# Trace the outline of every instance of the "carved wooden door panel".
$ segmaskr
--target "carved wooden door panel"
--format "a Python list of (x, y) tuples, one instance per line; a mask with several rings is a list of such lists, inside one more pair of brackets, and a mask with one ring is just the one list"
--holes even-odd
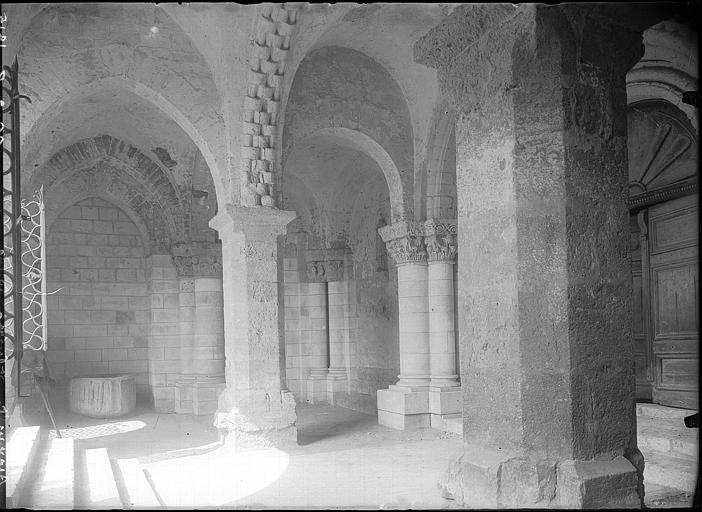
[(640, 215), (630, 215), (630, 222), (632, 266), (633, 290), (633, 330), (635, 361), (636, 389), (636, 398), (640, 400), (652, 400), (652, 385), (653, 379), (652, 356), (650, 338), (650, 309), (648, 276), (649, 278), (647, 227), (645, 221), (644, 212)]
[(649, 207), (648, 213), (650, 280), (650, 324), (653, 355), (654, 382), (652, 392), (654, 402), (666, 405), (694, 409), (698, 407), (699, 340), (698, 251), (699, 236), (698, 225), (698, 198), (696, 194)]

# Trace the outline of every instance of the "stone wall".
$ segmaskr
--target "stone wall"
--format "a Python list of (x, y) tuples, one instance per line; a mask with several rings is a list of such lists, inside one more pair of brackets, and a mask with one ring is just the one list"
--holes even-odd
[(135, 375), (139, 394), (147, 392), (147, 346), (149, 319), (144, 252), (141, 238), (135, 225), (122, 210), (99, 198), (88, 198), (66, 209), (49, 228), (47, 239), (47, 279), (49, 292), (59, 289), (59, 293), (48, 297), (48, 358), (58, 379), (63, 380), (75, 376), (108, 375), (130, 373)]

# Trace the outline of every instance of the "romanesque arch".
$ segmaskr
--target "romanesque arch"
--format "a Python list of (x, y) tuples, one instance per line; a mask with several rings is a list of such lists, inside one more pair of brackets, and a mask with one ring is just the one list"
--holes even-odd
[[(49, 158), (40, 142), (49, 128), (58, 123), (66, 125), (67, 117), (81, 109), (82, 102), (98, 92), (103, 94), (111, 89), (127, 91), (156, 106), (185, 131), (201, 151), (211, 169), (219, 197), (224, 198), (226, 150), (224, 124), (221, 114), (221, 100), (208, 65), (186, 36), (168, 15), (157, 9), (146, 13), (145, 6), (83, 5), (74, 6), (52, 5), (36, 13), (24, 31), (17, 56), (22, 66), (21, 89), (32, 98), (32, 103), (23, 107), (24, 169), (40, 167), (44, 162), (34, 156)], [(62, 44), (63, 39), (84, 32), (82, 42), (77, 48)], [(166, 40), (170, 48), (161, 48)]]
[(151, 248), (167, 251), (172, 244), (186, 239), (188, 218), (183, 200), (166, 172), (150, 158), (133, 146), (108, 135), (80, 141), (58, 152), (33, 177), (32, 184), (35, 189), (42, 185), (46, 186), (45, 201), (47, 208), (47, 220), (50, 226), (53, 221), (73, 198), (100, 195), (107, 198), (115, 198), (120, 203), (128, 206), (146, 227)]
[(362, 53), (343, 47), (322, 47), (308, 53), (297, 69), (292, 85), (286, 108), (286, 119), (283, 135), (283, 173), (287, 160), (299, 144), (313, 136), (326, 136), (363, 150), (377, 160), (386, 177), (392, 198), (394, 220), (411, 216), (414, 182), (414, 150), (410, 114), (402, 92), (397, 84), (384, 68)]

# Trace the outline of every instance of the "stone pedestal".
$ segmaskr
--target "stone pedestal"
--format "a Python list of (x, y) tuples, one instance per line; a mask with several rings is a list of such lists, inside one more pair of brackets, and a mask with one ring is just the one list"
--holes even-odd
[(325, 369), (310, 369), (306, 382), (306, 393), (307, 401), (312, 404), (327, 403), (327, 379), (328, 369), (324, 368)]
[(229, 206), (210, 221), (210, 226), (218, 231), (222, 241), (225, 351), (226, 359), (225, 373), (226, 387), (219, 397), (215, 424), (234, 446), (250, 444), (259, 445), (296, 442), (294, 396), (282, 387), (284, 363), (281, 359), (282, 340), (279, 323), (279, 288), (282, 272), (278, 259), (278, 237), (284, 234), (286, 225), (295, 217), (295, 213), (266, 208), (250, 208)]
[[(444, 492), (462, 507), (562, 508), (641, 507), (643, 459), (636, 445), (634, 358), (631, 326), (632, 300), (628, 228), (625, 73), (641, 55), (641, 35), (623, 28), (626, 18), (609, 25), (605, 13), (582, 6), (474, 4), (459, 6), (448, 18), (417, 41), (414, 58), (437, 69), (443, 92), (457, 110), (458, 286), (464, 452), (451, 465), (443, 483)], [(478, 27), (469, 20), (484, 20)]]
[(69, 405), (72, 412), (85, 416), (96, 418), (113, 418), (123, 416), (134, 411), (136, 404), (136, 384), (133, 376), (129, 375), (112, 377), (96, 377), (72, 378), (69, 384)]

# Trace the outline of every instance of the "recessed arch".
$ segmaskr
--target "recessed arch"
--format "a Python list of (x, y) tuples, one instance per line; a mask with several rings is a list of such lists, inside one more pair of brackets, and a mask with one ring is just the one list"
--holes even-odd
[[(307, 143), (314, 141), (327, 139), (339, 145), (353, 149), (365, 154), (376, 162), (383, 174), (389, 190), (391, 209), (391, 214), (393, 222), (405, 219), (407, 214), (404, 201), (404, 191), (400, 173), (393, 160), (384, 148), (372, 138), (360, 131), (342, 127), (330, 127), (317, 130), (298, 143), (298, 147), (302, 148)], [(291, 154), (295, 151), (294, 147)]]
[[(73, 90), (56, 100), (29, 129), (26, 138), (27, 149), (23, 150), (23, 155), (31, 155), (34, 147), (38, 144), (45, 129), (56, 117), (62, 105), (77, 101), (98, 91), (102, 92), (112, 90), (124, 90), (131, 93), (152, 104), (165, 114), (168, 118), (173, 120), (190, 138), (202, 155), (210, 170), (214, 183), (218, 201), (226, 200), (227, 195), (224, 189), (216, 158), (209, 145), (198, 129), (183, 112), (157, 91), (135, 80), (125, 77), (110, 77), (94, 81), (80, 88)], [(41, 169), (43, 161), (36, 164)]]
[[(184, 131), (203, 156), (211, 172), (219, 200), (226, 198), (227, 170), (227, 151), (225, 121), (222, 112), (222, 98), (215, 84), (211, 67), (189, 36), (164, 10), (142, 6), (88, 5), (52, 5), (31, 12), (31, 18), (23, 27), (17, 53), (21, 68), (20, 89), (34, 100), (23, 107), (23, 160), (30, 158), (41, 146), (44, 130), (66, 103), (79, 106), (82, 99), (101, 91), (112, 89), (127, 91), (155, 107)], [(71, 30), (82, 36), (70, 44)], [(152, 25), (159, 26), (159, 32), (150, 32)], [(70, 110), (63, 110), (62, 116), (70, 116)], [(33, 167), (25, 163), (24, 168), (28, 170)]]
[(139, 232), (146, 256), (151, 253), (151, 242), (149, 236), (149, 231), (146, 225), (136, 212), (121, 198), (105, 190), (95, 190), (93, 191), (83, 191), (74, 196), (69, 201), (56, 204), (52, 201), (50, 196), (45, 197), (45, 215), (47, 231), (50, 231), (54, 221), (60, 217), (65, 210), (89, 198), (97, 198), (102, 199), (112, 204), (124, 212), (135, 225)]
[(339, 141), (347, 140), (346, 146), (354, 147), (374, 159), (382, 169), (391, 192), (393, 219), (400, 220), (412, 215), (414, 179), (414, 133), (409, 106), (398, 84), (383, 66), (363, 53), (343, 46), (324, 46), (307, 53), (297, 69), (290, 90), (285, 113), (282, 166), (283, 172), (287, 161), (301, 142), (323, 133), (337, 137)]
[(45, 187), (45, 201), (48, 211), (79, 196), (88, 197), (99, 194), (112, 198), (125, 205), (139, 217), (146, 229), (152, 249), (167, 249), (173, 244), (185, 240), (188, 232), (189, 218), (185, 203), (163, 169), (135, 147), (106, 135), (77, 142), (59, 151), (35, 175), (31, 185)]

